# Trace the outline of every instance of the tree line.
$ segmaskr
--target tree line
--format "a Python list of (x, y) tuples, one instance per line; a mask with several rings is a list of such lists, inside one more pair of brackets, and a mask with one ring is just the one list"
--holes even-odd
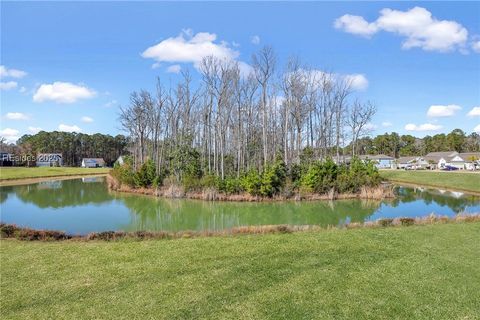
[[(128, 138), (123, 135), (112, 136), (98, 133), (90, 135), (81, 133), (72, 133), (55, 131), (51, 132), (42, 131), (33, 135), (23, 135), (17, 142), (16, 146), (9, 146), (7, 149), (12, 153), (20, 155), (30, 155), (35, 156), (39, 153), (61, 153), (63, 156), (63, 164), (67, 166), (80, 166), (81, 162), (83, 158), (103, 158), (108, 166), (113, 164), (119, 156), (127, 153)], [(32, 163), (25, 163), (25, 165), (36, 165), (33, 161)]]
[[(397, 158), (401, 156), (418, 156), (427, 154), (431, 152), (451, 151), (464, 152), (480, 152), (480, 135), (474, 132), (468, 135), (462, 129), (453, 129), (449, 134), (440, 133), (432, 136), (428, 135), (422, 138), (418, 138), (411, 135), (400, 135), (394, 132), (375, 136), (376, 137), (363, 137), (358, 142), (359, 150), (361, 154), (385, 154)], [(349, 152), (350, 147), (346, 147), (346, 152)]]

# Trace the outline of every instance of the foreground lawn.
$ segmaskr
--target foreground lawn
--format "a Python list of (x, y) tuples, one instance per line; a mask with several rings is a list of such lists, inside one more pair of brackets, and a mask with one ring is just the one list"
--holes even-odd
[(21, 242), (17, 240), (1, 240), (1, 298), (0, 319), (54, 318), (75, 319), (306, 319), (322, 318), (377, 319), (476, 319), (480, 314), (480, 223), (458, 223), (452, 224), (374, 229), (336, 230), (287, 234), (166, 240), (106, 242)]
[(426, 171), (382, 170), (380, 173), (382, 177), (388, 180), (429, 186), (449, 188), (454, 189), (467, 191), (480, 192), (480, 173), (462, 172), (448, 172)]
[(61, 176), (78, 175), (97, 174), (108, 173), (110, 169), (108, 168), (89, 168), (67, 167), (34, 167), (30, 168), (26, 167), (0, 167), (0, 181), (5, 180), (20, 179)]

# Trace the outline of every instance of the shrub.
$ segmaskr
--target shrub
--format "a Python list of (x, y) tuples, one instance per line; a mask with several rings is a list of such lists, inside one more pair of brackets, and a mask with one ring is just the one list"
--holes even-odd
[(148, 159), (140, 168), (136, 173), (134, 176), (134, 182), (135, 186), (140, 187), (150, 187), (156, 178), (156, 170), (155, 163), (150, 159)]
[(415, 224), (415, 220), (414, 218), (410, 218), (404, 217), (399, 219), (402, 226), (410, 226)]
[(393, 223), (393, 219), (387, 218), (382, 219), (378, 220), (378, 224), (383, 227), (391, 226)]
[(262, 178), (260, 190), (260, 194), (264, 196), (271, 197), (275, 194), (277, 194), (281, 191), (285, 184), (286, 178), (286, 170), (284, 162), (278, 159), (273, 166), (267, 166), (262, 176)]
[(262, 183), (262, 180), (259, 174), (256, 170), (252, 169), (245, 176), (241, 178), (241, 187), (247, 192), (252, 195), (256, 196), (261, 194), (260, 191)]

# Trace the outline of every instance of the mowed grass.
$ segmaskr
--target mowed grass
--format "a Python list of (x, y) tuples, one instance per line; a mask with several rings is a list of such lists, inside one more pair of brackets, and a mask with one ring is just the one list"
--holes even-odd
[(48, 177), (64, 176), (75, 175), (79, 175), (100, 174), (107, 173), (111, 170), (108, 168), (90, 168), (68, 167), (4, 167), (0, 167), (0, 181), (4, 180), (23, 179), (33, 178)]
[(16, 240), (1, 240), (1, 298), (0, 319), (255, 319), (478, 319), (480, 312), (480, 222), (420, 226), (304, 232), (288, 234), (161, 240), (102, 242), (23, 242)]
[(449, 172), (427, 171), (420, 171), (411, 170), (413, 171), (397, 170), (381, 170), (380, 173), (383, 178), (392, 181), (416, 184), (428, 186), (448, 188), (467, 191), (480, 192), (480, 173), (464, 172)]

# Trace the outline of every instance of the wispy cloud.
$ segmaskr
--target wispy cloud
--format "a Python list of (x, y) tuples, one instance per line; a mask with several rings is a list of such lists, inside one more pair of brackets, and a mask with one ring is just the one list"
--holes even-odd
[(6, 120), (7, 119), (12, 120), (28, 120), (29, 118), (30, 117), (26, 114), (19, 112), (10, 112), (5, 115)]
[(83, 131), (76, 125), (59, 124), (58, 129), (59, 131), (70, 132), (79, 132)]

